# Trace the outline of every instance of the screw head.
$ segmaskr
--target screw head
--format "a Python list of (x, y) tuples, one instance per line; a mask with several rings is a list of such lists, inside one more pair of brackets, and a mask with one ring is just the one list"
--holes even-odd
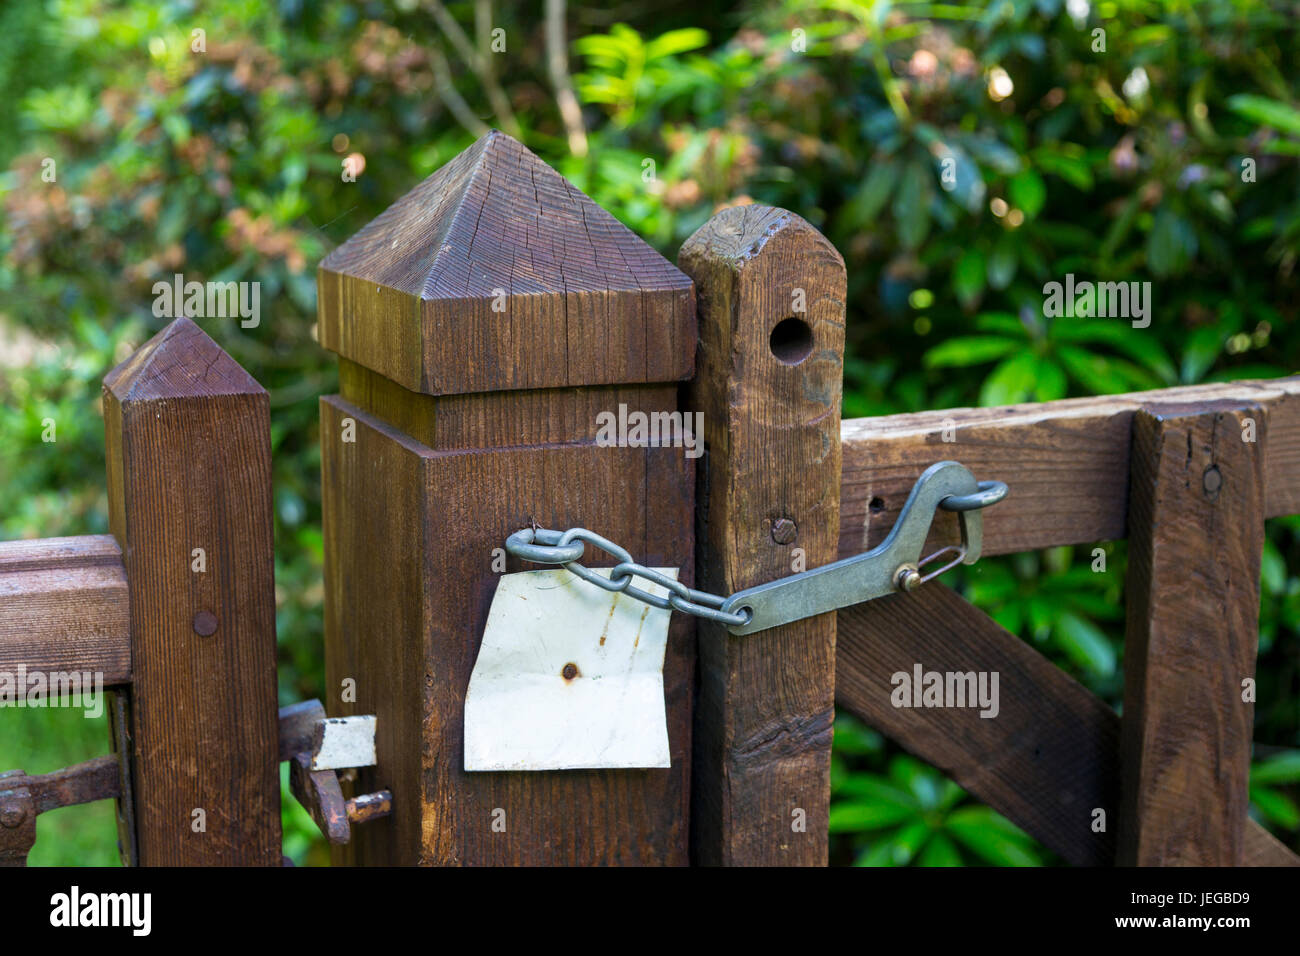
[(1223, 480), (1222, 475), (1217, 466), (1211, 465), (1205, 471), (1203, 475), (1203, 487), (1206, 493), (1212, 496), (1217, 495), (1222, 486)]
[(193, 620), (193, 629), (198, 635), (206, 637), (212, 635), (217, 630), (217, 619), (213, 613), (206, 611), (200, 611), (195, 616)]
[(911, 565), (903, 565), (897, 571), (895, 575), (895, 584), (898, 589), (905, 592), (912, 592), (918, 587), (921, 582), (921, 576), (917, 568)]
[(21, 805), (10, 803), (5, 804), (0, 804), (0, 824), (6, 828), (14, 828), (18, 826), (25, 820), (27, 813), (26, 808)]
[(576, 665), (570, 662), (565, 664), (562, 670), (562, 676), (566, 681), (570, 681), (578, 676), (578, 669)]
[(786, 545), (794, 541), (797, 535), (797, 524), (789, 518), (782, 517), (774, 521), (771, 528), (771, 536), (775, 543)]

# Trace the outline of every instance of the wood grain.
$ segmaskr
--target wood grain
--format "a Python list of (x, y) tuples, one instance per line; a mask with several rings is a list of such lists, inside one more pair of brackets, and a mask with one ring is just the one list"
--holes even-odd
[[(682, 568), (682, 581), (693, 579), (693, 463), (679, 447), (603, 447), (596, 442), (600, 412), (676, 412), (679, 381), (692, 375), (696, 332), (691, 281), (516, 141), (494, 130), (406, 195), (324, 260), (318, 278), (321, 343), (340, 355), (340, 395), (322, 401), (328, 713), (377, 715), (377, 766), (361, 771), (356, 791), (392, 790), (393, 814), (361, 828), (337, 859), (372, 864), (686, 863), (695, 646), (692, 622), (674, 614), (664, 672), (671, 762), (667, 770), (468, 774), (463, 771), (463, 701), (501, 567), (505, 538), (531, 522), (554, 529), (585, 526), (618, 541), (643, 563)], [(356, 681), (356, 701), (341, 700), (338, 692), (348, 677)], [(589, 567), (614, 564), (592, 553)], [(512, 558), (503, 570), (526, 570)], [(347, 422), (356, 441), (343, 440)]]
[[(131, 730), (136, 824), (141, 865), (281, 865), (269, 409), (267, 393), (190, 319), (175, 320), (103, 380), (111, 530), (122, 549), (129, 591), (133, 670)], [(216, 632), (206, 637), (196, 633), (196, 616), (203, 612), (215, 617)], [(205, 810), (207, 832), (194, 832), (192, 810)], [(206, 572), (191, 570), (195, 548), (206, 551)]]
[[(1243, 858), (1254, 703), (1243, 701), (1243, 681), (1254, 679), (1257, 647), (1261, 557), (1264, 540), (1264, 449), (1268, 447), (1263, 406), (1218, 403), (1191, 406), (1154, 406), (1138, 410), (1134, 417), (1129, 529), (1123, 735), (1123, 809), (1118, 862), (1125, 865), (1238, 865)], [(1242, 441), (1248, 420), (1254, 429), (1255, 441)]]
[(321, 345), (413, 391), (443, 394), (606, 384), (665, 382), (689, 378), (693, 369), (695, 322), (690, 281), (646, 244), (509, 135), (493, 130), (405, 195), (326, 258), (318, 271), (318, 308)]
[[(930, 582), (912, 594), (889, 596), (838, 612), (836, 691), (837, 704), (952, 777), (969, 793), (1012, 820), (1067, 861), (1076, 865), (1109, 866), (1115, 861), (1120, 797), (1120, 718), (1108, 705), (1032, 648), (938, 582)], [(891, 704), (892, 673), (911, 670), (918, 661), (929, 671), (998, 671), (1000, 706), (997, 718), (981, 718), (976, 708), (896, 708)], [(1246, 821), (1243, 865), (1300, 866), (1300, 858), (1252, 821)], [(1105, 810), (1105, 830), (1095, 832), (1093, 810)]]
[[(1268, 411), (1271, 439), (1264, 455), (1266, 517), (1300, 513), (1300, 375), (1274, 380), (1210, 385), (984, 409), (950, 409), (845, 421), (842, 426), (843, 456), (839, 556), (844, 557), (869, 549), (885, 539), (920, 472), (938, 460), (955, 459), (970, 468), (979, 479), (1002, 479), (1011, 486), (1008, 501), (984, 512), (984, 554), (993, 555), (1123, 538), (1126, 534), (1130, 437), (1134, 412), (1144, 404), (1173, 401), (1200, 403), (1225, 399), (1259, 404)], [(958, 532), (954, 513), (937, 514), (931, 544), (955, 540)]]
[[(664, 674), (672, 768), (629, 771), (575, 771), (536, 773), (465, 773), (463, 767), (463, 701), (498, 576), (491, 562), (508, 534), (535, 521), (547, 528), (592, 527), (622, 544), (646, 564), (681, 567), (684, 581), (692, 579), (692, 469), (679, 448), (597, 448), (592, 419), (560, 441), (566, 415), (551, 421), (550, 440), (528, 445), (434, 450), (338, 396), (321, 400), (326, 566), (327, 707), (332, 715), (374, 712), (378, 717), (377, 766), (361, 770), (355, 792), (391, 789), (393, 816), (355, 828), (353, 841), (337, 853), (339, 861), (367, 864), (561, 865), (686, 863), (694, 638), (691, 619), (673, 614)], [(356, 680), (356, 703), (339, 701), (338, 692), (345, 677)], [(355, 444), (340, 441), (344, 418), (355, 422)], [(646, 388), (638, 403), (666, 396), (663, 388)], [(496, 437), (490, 426), (476, 437), (485, 444)], [(533, 569), (510, 558), (505, 571)], [(590, 567), (613, 565), (592, 553)]]
[[(687, 406), (704, 412), (707, 457), (699, 493), (702, 503), (697, 528), (699, 576), (706, 590), (723, 595), (792, 573), (797, 548), (810, 568), (835, 558), (839, 496), (839, 420), (844, 332), (845, 269), (835, 248), (802, 218), (783, 210), (753, 205), (723, 210), (684, 244), (678, 262), (699, 290), (700, 336), (699, 366)], [(749, 636), (732, 638), (720, 625), (700, 623), (700, 699), (697, 711), (692, 843), (695, 862), (712, 865), (825, 865), (833, 714), (835, 617), (826, 614)], [(771, 336), (779, 322), (796, 317), (811, 334), (811, 352), (799, 362), (783, 362), (774, 354)], [(774, 536), (774, 522), (791, 521), (794, 530)], [(803, 293), (807, 312), (792, 313), (798, 290)]]
[(14, 672), (22, 664), (29, 671), (58, 672), (75, 671), (101, 674), (105, 686), (130, 682), (129, 604), (126, 575), (119, 546), (110, 534), (86, 536), (0, 542), (0, 672)]

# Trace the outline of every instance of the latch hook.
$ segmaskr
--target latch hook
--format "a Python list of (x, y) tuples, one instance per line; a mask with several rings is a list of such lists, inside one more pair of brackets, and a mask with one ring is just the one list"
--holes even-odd
[[(730, 633), (742, 636), (901, 591), (910, 591), (959, 563), (974, 564), (982, 551), (982, 509), (1006, 497), (1007, 485), (995, 481), (977, 482), (968, 469), (953, 460), (932, 464), (918, 479), (902, 509), (898, 520), (882, 544), (867, 552), (732, 594), (721, 606), (724, 613), (749, 617), (745, 623), (727, 626)], [(921, 552), (938, 508), (958, 512), (962, 539), (961, 546), (948, 546), (922, 559)], [(938, 570), (923, 575), (921, 569), (951, 551), (958, 557)]]

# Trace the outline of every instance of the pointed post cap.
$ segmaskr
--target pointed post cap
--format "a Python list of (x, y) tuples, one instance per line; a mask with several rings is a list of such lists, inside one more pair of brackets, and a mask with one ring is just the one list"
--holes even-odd
[(254, 394), (265, 394), (264, 388), (190, 318), (180, 317), (171, 322), (129, 357), (110, 371), (103, 379), (103, 389), (122, 402), (158, 400), (185, 397)]
[(692, 377), (697, 333), (691, 280), (519, 142), (492, 130), (401, 198), (322, 261), (318, 274), (319, 339), (323, 346), (414, 391), (437, 395), (500, 390), (666, 382)]

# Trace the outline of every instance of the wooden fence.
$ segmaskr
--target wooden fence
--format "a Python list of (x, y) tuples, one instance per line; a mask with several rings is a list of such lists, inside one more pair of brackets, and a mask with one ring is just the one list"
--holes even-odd
[[(357, 827), (335, 861), (368, 864), (825, 864), (834, 706), (862, 717), (1077, 865), (1296, 864), (1297, 856), (1246, 817), (1253, 704), (1243, 700), (1243, 683), (1253, 679), (1264, 519), (1300, 511), (1300, 377), (989, 409), (956, 409), (840, 422), (846, 270), (833, 246), (797, 214), (755, 205), (722, 210), (685, 243), (676, 269), (514, 140), (494, 131), (420, 185), (324, 260), (319, 275), (320, 343), (340, 356), (340, 394), (321, 399), (328, 714), (377, 716), (376, 762), (342, 784), (346, 793), (391, 790), (392, 814)], [(111, 536), (0, 543), (0, 670), (98, 670), (116, 689), (113, 757), (55, 776), (0, 776), (0, 857), (24, 857), (35, 812), (83, 798), (117, 797), (124, 859), (141, 864), (280, 864), (276, 688), (268, 400), (265, 392), (192, 322), (179, 318), (104, 380)], [(463, 769), (464, 698), (509, 534), (523, 527), (588, 527), (628, 547), (645, 565), (680, 568), (683, 583), (724, 594), (868, 550), (883, 541), (922, 470), (946, 458), (1011, 486), (1011, 497), (984, 517), (985, 555), (1129, 538), (1124, 717), (939, 582), (744, 637), (674, 613), (664, 671), (671, 768), (467, 774)], [(965, 708), (894, 708), (891, 674), (927, 670), (999, 673), (1001, 706), (994, 720)], [(705, 453), (696, 461), (680, 447), (603, 447), (596, 415), (618, 410), (704, 413)], [(940, 512), (930, 534), (936, 548), (956, 539), (956, 516)]]

